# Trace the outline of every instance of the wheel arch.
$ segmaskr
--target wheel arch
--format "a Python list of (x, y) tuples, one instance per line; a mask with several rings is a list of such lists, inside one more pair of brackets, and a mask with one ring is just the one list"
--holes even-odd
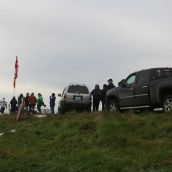
[(109, 100), (114, 99), (112, 100), (117, 100), (118, 101), (117, 97), (114, 95), (109, 95), (108, 98)]
[(159, 101), (161, 104), (164, 98), (165, 97), (171, 95), (172, 97), (172, 85), (170, 86), (168, 86), (160, 88), (159, 91), (158, 96), (159, 94)]
[[(110, 104), (111, 100), (115, 100), (117, 104), (118, 107), (119, 107), (119, 105), (117, 97), (114, 95), (109, 95), (108, 97), (107, 95), (106, 102), (106, 110), (109, 111), (110, 109)], [(118, 108), (118, 109), (119, 109), (119, 108)]]

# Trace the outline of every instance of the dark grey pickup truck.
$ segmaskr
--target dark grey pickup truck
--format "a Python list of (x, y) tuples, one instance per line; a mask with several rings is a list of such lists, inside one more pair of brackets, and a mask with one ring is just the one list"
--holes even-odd
[(118, 83), (119, 87), (114, 88), (108, 91), (107, 90), (106, 99), (106, 107), (108, 111), (123, 111), (127, 109), (134, 109), (138, 110), (143, 109), (147, 109), (154, 110), (155, 108), (159, 108), (163, 109), (163, 111), (167, 112), (172, 111), (172, 68), (155, 68), (151, 69), (143, 70), (136, 72), (135, 72), (130, 75), (125, 79)]

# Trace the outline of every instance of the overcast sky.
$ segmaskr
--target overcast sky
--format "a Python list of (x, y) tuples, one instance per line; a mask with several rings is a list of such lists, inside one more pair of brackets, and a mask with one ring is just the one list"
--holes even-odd
[(48, 95), (53, 92), (57, 93), (61, 92), (68, 83), (82, 83), (87, 84), (90, 90), (98, 83), (101, 87), (109, 78), (113, 79), (115, 84), (130, 73), (134, 71), (151, 67), (172, 66), (172, 9), (172, 1), (168, 0), (74, 0), (0, 0), (0, 61), (1, 65), (0, 70), (0, 97), (6, 96), (11, 98), (13, 94), (13, 89), (12, 85), (14, 70), (15, 56), (19, 55), (19, 78), (17, 82), (16, 96), (21, 92), (40, 92), (44, 95), (44, 99), (48, 99)]

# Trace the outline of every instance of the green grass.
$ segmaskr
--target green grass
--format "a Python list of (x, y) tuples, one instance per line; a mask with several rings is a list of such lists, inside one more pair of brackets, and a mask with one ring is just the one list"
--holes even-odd
[(100, 113), (86, 114), (88, 113), (78, 114), (72, 113), (65, 116), (50, 116), (44, 119), (39, 119), (31, 117), (26, 117), (24, 121), (16, 122), (14, 116), (0, 117), (0, 132), (8, 131), (8, 130), (16, 128), (18, 132), (1, 136), (0, 137), (0, 171), (5, 172), (54, 172), (172, 172), (172, 114), (145, 113), (136, 115), (131, 112), (126, 114)]

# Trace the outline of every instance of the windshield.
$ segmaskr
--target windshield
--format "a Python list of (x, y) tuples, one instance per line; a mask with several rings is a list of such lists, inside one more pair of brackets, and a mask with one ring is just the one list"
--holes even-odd
[(88, 88), (84, 86), (74, 85), (72, 87), (71, 85), (68, 89), (68, 93), (76, 93), (85, 94), (89, 94)]

